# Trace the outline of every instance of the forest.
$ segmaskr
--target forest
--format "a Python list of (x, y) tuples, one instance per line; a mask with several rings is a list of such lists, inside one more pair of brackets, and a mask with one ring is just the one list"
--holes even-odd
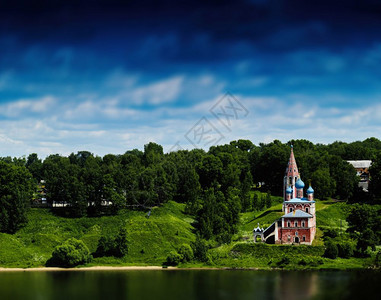
[[(292, 144), (302, 180), (306, 183), (310, 182), (315, 190), (315, 197), (319, 199), (335, 199), (368, 204), (380, 203), (381, 193), (381, 141), (375, 138), (369, 138), (363, 141), (348, 143), (336, 141), (330, 144), (315, 144), (306, 140), (291, 140), (285, 144), (275, 139), (272, 143), (255, 145), (249, 140), (232, 141), (228, 144), (210, 147), (208, 151), (197, 149), (163, 153), (163, 147), (155, 143), (146, 144), (143, 151), (135, 149), (118, 155), (110, 154), (101, 157), (84, 150), (65, 156), (53, 154), (41, 160), (35, 152), (22, 158), (0, 157), (0, 232), (14, 233), (27, 223), (26, 213), (37, 196), (37, 185), (41, 180), (45, 181), (47, 200), (49, 204), (56, 203), (64, 204), (64, 207), (51, 208), (54, 213), (70, 218), (79, 218), (84, 216), (95, 217), (106, 215), (116, 215), (123, 209), (147, 211), (148, 217), (152, 207), (160, 206), (169, 201), (173, 201), (185, 204), (185, 213), (194, 217), (196, 231), (200, 237), (228, 243), (236, 231), (240, 213), (259, 210), (266, 206), (271, 206), (271, 196), (282, 196), (283, 178)], [(354, 169), (346, 160), (373, 160), (370, 171), (371, 179), (369, 192), (364, 192), (358, 188), (358, 178)], [(268, 194), (263, 199), (252, 191), (257, 190)]]

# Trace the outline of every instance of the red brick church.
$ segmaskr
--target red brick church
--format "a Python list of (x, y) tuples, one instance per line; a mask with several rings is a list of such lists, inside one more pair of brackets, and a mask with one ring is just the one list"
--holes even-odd
[[(305, 185), (300, 176), (294, 155), (292, 145), (291, 147), (291, 152), (284, 179), (283, 189), (284, 199), (282, 210), (285, 214), (265, 230), (262, 230), (262, 240), (266, 241), (266, 243), (285, 244), (305, 244), (310, 245), (315, 237), (316, 229), (316, 219), (315, 210), (314, 191), (310, 185), (306, 192), (306, 198), (304, 192)], [(260, 231), (259, 225), (254, 231), (254, 235), (258, 235)]]

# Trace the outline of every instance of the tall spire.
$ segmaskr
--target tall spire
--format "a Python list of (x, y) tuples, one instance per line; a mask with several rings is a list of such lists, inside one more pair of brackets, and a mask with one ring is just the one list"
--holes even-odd
[(286, 172), (285, 176), (290, 177), (299, 177), (298, 167), (297, 166), (293, 151), (293, 147), (291, 144), (291, 152), (287, 168), (286, 167)]

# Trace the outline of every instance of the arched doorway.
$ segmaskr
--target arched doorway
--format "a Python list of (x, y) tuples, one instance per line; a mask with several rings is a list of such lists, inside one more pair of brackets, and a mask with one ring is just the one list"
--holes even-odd
[(299, 237), (295, 237), (294, 240), (295, 243), (299, 243), (300, 242)]

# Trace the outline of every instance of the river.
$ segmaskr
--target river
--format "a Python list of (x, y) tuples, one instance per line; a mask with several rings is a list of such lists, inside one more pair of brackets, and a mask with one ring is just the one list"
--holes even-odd
[(148, 299), (153, 300), (158, 299), (175, 300), (206, 299), (210, 300), (219, 299), (280, 299), (284, 300), (305, 299), (379, 299), (379, 290), (381, 283), (381, 272), (365, 270), (361, 271), (264, 271), (242, 270), (117, 270), (113, 271), (76, 271), (0, 272), (0, 300), (29, 299), (63, 299), (67, 300), (78, 299), (84, 300), (89, 299)]

